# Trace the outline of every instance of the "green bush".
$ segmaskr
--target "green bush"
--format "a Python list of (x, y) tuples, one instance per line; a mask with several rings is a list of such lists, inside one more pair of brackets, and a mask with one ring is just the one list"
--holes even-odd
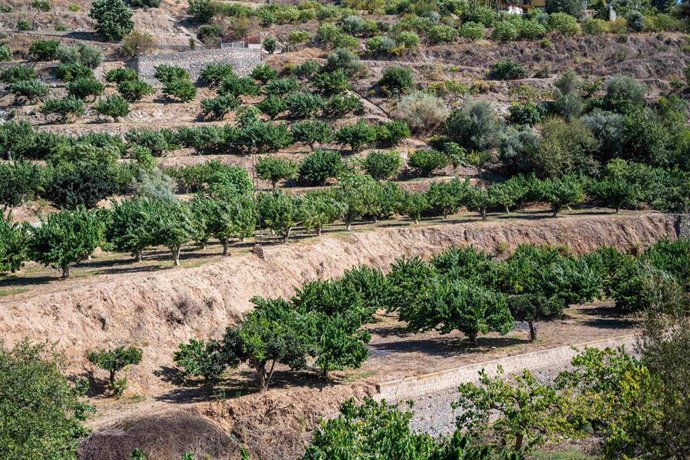
[(33, 80), (21, 81), (10, 85), (9, 90), (15, 97), (15, 102), (19, 104), (24, 102), (33, 103), (42, 99), (49, 94), (49, 86), (37, 79)]
[(202, 114), (205, 118), (213, 120), (222, 120), (225, 116), (227, 114), (236, 109), (241, 105), (240, 101), (236, 97), (229, 95), (220, 95), (209, 99), (205, 99), (201, 101), (201, 108)]
[(34, 23), (28, 20), (24, 19), (21, 19), (17, 21), (16, 26), (16, 30), (19, 31), (31, 31), (35, 29)]
[(229, 75), (224, 78), (221, 83), (218, 91), (220, 94), (224, 94), (238, 96), (246, 95), (251, 96), (259, 94), (259, 88), (251, 77), (239, 77), (235, 75)]
[(88, 16), (96, 21), (96, 31), (100, 37), (107, 41), (119, 41), (133, 30), (134, 26), (132, 19), (132, 12), (122, 0), (94, 0)]
[(577, 18), (581, 18), (584, 13), (583, 3), (578, 0), (546, 0), (546, 12), (550, 14), (555, 13), (564, 13)]
[(136, 102), (140, 100), (145, 96), (154, 94), (155, 92), (154, 88), (147, 83), (139, 80), (128, 80), (118, 83), (117, 88), (118, 92), (129, 102)]
[(531, 126), (540, 123), (546, 114), (542, 106), (529, 102), (524, 104), (518, 103), (513, 103), (509, 110), (509, 119), (512, 124), (521, 125), (527, 125)]
[(408, 161), (408, 166), (414, 169), (420, 176), (430, 177), (434, 171), (444, 168), (450, 163), (447, 155), (441, 152), (434, 150), (418, 150), (410, 155)]
[(590, 35), (600, 35), (604, 34), (608, 32), (608, 24), (605, 20), (593, 18), (588, 18), (582, 21), (581, 26), (584, 33)]
[(499, 61), (493, 65), (489, 73), (489, 77), (496, 80), (512, 80), (527, 78), (527, 70), (519, 63), (509, 59), (505, 59)]
[(58, 121), (64, 124), (70, 121), (72, 117), (79, 117), (84, 115), (85, 111), (84, 101), (73, 96), (68, 96), (61, 99), (48, 99), (41, 107), (39, 111), (47, 117), (51, 115), (56, 115)]
[(378, 126), (376, 138), (378, 144), (384, 147), (394, 147), (402, 140), (410, 137), (411, 133), (409, 128), (405, 122), (397, 120), (394, 121), (386, 122)]
[(333, 140), (334, 133), (332, 128), (329, 124), (315, 120), (306, 120), (300, 122), (294, 123), (291, 127), (294, 141), (306, 144), (313, 150), (316, 143), (324, 144)]
[(445, 129), (448, 136), (463, 147), (469, 150), (475, 150), (480, 151), (488, 149), (497, 144), (500, 127), (500, 122), (494, 110), (491, 105), (484, 101), (469, 101), (463, 105), (460, 109), (453, 111), (446, 121)]
[(458, 35), (456, 29), (450, 26), (444, 25), (438, 25), (430, 28), (427, 35), (428, 40), (432, 43), (451, 43), (455, 41)]
[(519, 31), (517, 27), (513, 21), (501, 21), (496, 24), (493, 30), (491, 37), (493, 40), (500, 41), (513, 41), (518, 39), (519, 35)]
[(325, 116), (333, 118), (339, 118), (349, 114), (359, 114), (363, 112), (363, 105), (361, 101), (357, 96), (349, 95), (341, 96), (343, 95), (336, 95), (331, 97), (327, 100), (323, 110)]
[(103, 60), (103, 55), (101, 49), (88, 45), (80, 44), (75, 46), (59, 45), (56, 51), (57, 57), (62, 64), (79, 64), (87, 67), (93, 69), (99, 66)]
[(180, 67), (163, 64), (155, 67), (154, 76), (159, 81), (164, 84), (177, 80), (189, 80), (190, 78), (189, 73), (184, 69)]
[(114, 83), (118, 84), (127, 81), (137, 81), (139, 77), (137, 71), (129, 67), (120, 67), (113, 69), (109, 70), (105, 75), (105, 80), (110, 83)]
[(188, 102), (194, 100), (197, 93), (197, 89), (191, 81), (187, 79), (176, 79), (171, 81), (166, 82), (163, 87), (163, 94), (167, 96), (170, 99), (180, 102)]
[(104, 85), (93, 78), (78, 78), (68, 83), (66, 86), (67, 91), (69, 95), (80, 99), (85, 100), (99, 96), (104, 92)]
[(114, 122), (118, 122), (119, 118), (126, 117), (129, 113), (129, 105), (125, 99), (120, 94), (114, 94), (101, 99), (97, 102), (94, 107), (99, 114), (112, 117)]
[(306, 92), (297, 92), (288, 95), (285, 99), (286, 108), (291, 118), (313, 118), (323, 106), (323, 99), (317, 94)]
[(468, 21), (463, 23), (459, 30), (459, 37), (466, 38), (472, 40), (476, 40), (483, 39), (485, 35), (485, 27), (481, 23)]
[(269, 54), (273, 54), (276, 50), (277, 46), (277, 40), (273, 37), (266, 37), (263, 42), (263, 47)]
[(369, 145), (375, 142), (377, 137), (377, 131), (376, 127), (370, 125), (363, 120), (359, 119), (356, 123), (345, 126), (338, 130), (335, 134), (335, 140), (342, 145), (349, 145), (353, 152), (359, 152), (364, 146)]
[(217, 87), (226, 77), (234, 75), (233, 67), (229, 64), (216, 63), (212, 63), (202, 69), (199, 75), (199, 79), (202, 83), (212, 87)]
[(13, 58), (13, 54), (11, 50), (8, 45), (4, 44), (0, 44), (0, 62), (2, 62), (11, 61)]
[(57, 51), (60, 43), (56, 40), (37, 40), (32, 43), (29, 49), (29, 55), (31, 59), (38, 61), (49, 61), (56, 60), (58, 56)]
[(348, 78), (343, 69), (339, 69), (331, 72), (322, 72), (317, 74), (314, 78), (312, 82), (315, 88), (320, 91), (323, 95), (328, 96), (338, 95), (343, 93), (351, 88)]
[(93, 78), (94, 76), (92, 69), (81, 64), (60, 64), (56, 69), (56, 76), (57, 78), (66, 82), (70, 82), (75, 80), (79, 78)]
[(131, 365), (139, 364), (142, 359), (142, 350), (135, 347), (124, 347), (120, 346), (111, 350), (99, 349), (92, 351), (87, 354), (87, 359), (92, 363), (109, 373), (109, 386), (116, 396), (121, 396), (126, 387), (126, 378), (116, 381), (116, 373)]
[(380, 89), (385, 95), (389, 96), (395, 94), (404, 94), (413, 88), (414, 83), (412, 70), (406, 67), (402, 67), (392, 66), (385, 69), (381, 78), (378, 83)]
[(479, 23), (487, 27), (492, 27), (496, 19), (496, 14), (491, 8), (487, 7), (473, 5), (463, 11), (462, 16), (462, 20), (464, 23), (468, 22), (472, 22)]
[(252, 78), (264, 84), (278, 77), (278, 72), (267, 64), (262, 64), (253, 68), (250, 74)]
[(209, 0), (189, 0), (188, 6), (187, 13), (193, 17), (195, 21), (202, 24), (210, 22), (213, 17), (215, 13), (213, 3)]
[(340, 153), (336, 151), (317, 150), (303, 159), (299, 169), (299, 181), (308, 185), (324, 185), (327, 179), (337, 177), (343, 171), (344, 165)]
[(399, 153), (395, 151), (374, 151), (369, 153), (362, 163), (362, 166), (367, 174), (378, 180), (382, 180), (389, 179), (396, 176), (402, 166), (403, 163)]
[[(10, 349), (0, 346), (0, 399), (4, 402), (0, 406), (0, 418), (6, 421), (7, 428), (0, 440), (0, 450), (6, 458), (50, 458), (59, 459), (76, 457), (79, 442), (88, 435), (89, 431), (83, 424), (87, 416), (93, 409), (85, 403), (85, 389), (83, 385), (74, 385), (62, 372), (63, 358), (45, 345), (35, 345), (23, 340)], [(27, 401), (31, 401), (31, 410), (27, 410)]]
[(260, 179), (270, 181), (273, 189), (276, 189), (277, 182), (281, 180), (291, 179), (297, 176), (298, 166), (290, 160), (270, 157), (263, 157), (258, 162), (256, 168), (257, 175)]
[(22, 81), (26, 81), (33, 80), (37, 79), (37, 75), (34, 68), (32, 66), (22, 65), (18, 65), (12, 66), (6, 68), (0, 72), (0, 81), (6, 84), (10, 84), (15, 83)]
[(558, 32), (565, 36), (572, 36), (578, 34), (580, 31), (580, 27), (575, 17), (565, 13), (557, 12), (549, 15), (549, 28)]
[(39, 11), (44, 12), (48, 12), (51, 10), (51, 6), (49, 1), (47, 0), (32, 0), (31, 4), (33, 8)]

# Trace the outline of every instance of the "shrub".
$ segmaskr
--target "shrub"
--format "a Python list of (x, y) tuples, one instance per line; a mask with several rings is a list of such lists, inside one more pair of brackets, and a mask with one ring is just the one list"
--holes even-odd
[(450, 26), (444, 25), (437, 25), (432, 27), (431, 27), (427, 33), (428, 40), (432, 43), (450, 43), (455, 41), (458, 35), (456, 29)]
[[(11, 208), (19, 206), (27, 200), (33, 198), (37, 192), (42, 188), (43, 184), (44, 171), (35, 164), (21, 160), (22, 161), (8, 162), (0, 165), (0, 180), (3, 186), (0, 190), (0, 204), (3, 208), (7, 206)], [(0, 267), (5, 263), (4, 261), (12, 259), (11, 251), (0, 249), (0, 257)], [(7, 220), (0, 222), (1, 225), (7, 225)], [(4, 213), (0, 213), (0, 217), (4, 216)], [(0, 272), (9, 270), (4, 270), (0, 268)], [(0, 243), (1, 249), (3, 243)]]
[(84, 101), (73, 96), (68, 96), (61, 99), (48, 99), (41, 107), (39, 111), (47, 117), (51, 115), (56, 115), (58, 120), (62, 123), (66, 123), (73, 117), (77, 117), (82, 116), (85, 112)]
[[(28, 237), (28, 232), (26, 226), (22, 224), (13, 222), (12, 213), (3, 211), (0, 215), (0, 274), (13, 273), (21, 269), (27, 259)], [(0, 203), (7, 207), (5, 197), (0, 196)], [(3, 175), (3, 167), (0, 171), (0, 175)]]
[(206, 342), (192, 339), (188, 344), (179, 344), (179, 350), (174, 353), (174, 362), (183, 369), (184, 377), (202, 377), (205, 384), (212, 384), (220, 378), (225, 369), (226, 365), (223, 354), (222, 344), (214, 340), (210, 340)]
[(188, 6), (187, 13), (193, 17), (195, 21), (202, 24), (210, 22), (213, 17), (215, 13), (213, 4), (212, 4), (211, 0), (189, 0)]
[(253, 68), (250, 74), (252, 78), (259, 81), (264, 84), (278, 77), (278, 72), (267, 64), (262, 64)]
[(221, 38), (222, 33), (221, 29), (218, 25), (212, 24), (206, 24), (200, 26), (198, 30), (197, 37), (201, 42), (209, 46), (217, 45)]
[(432, 133), (445, 123), (449, 113), (444, 102), (441, 98), (422, 92), (414, 92), (401, 98), (399, 102), (395, 113), (395, 117), (405, 122), (410, 129), (415, 133), (430, 132)]
[(307, 120), (298, 123), (294, 123), (291, 128), (293, 136), (295, 142), (300, 142), (306, 144), (313, 150), (316, 143), (323, 144), (332, 141), (334, 135), (333, 130), (329, 124), (315, 120)]
[(32, 43), (29, 49), (29, 55), (33, 60), (42, 61), (51, 61), (57, 59), (57, 49), (60, 43), (56, 40), (37, 40)]
[(509, 118), (511, 123), (518, 125), (528, 125), (530, 126), (541, 122), (544, 117), (544, 109), (539, 105), (529, 102), (524, 104), (518, 103), (514, 103), (509, 110)]
[(128, 58), (134, 58), (146, 53), (155, 47), (156, 41), (153, 35), (137, 30), (133, 30), (124, 36), (122, 40), (123, 40), (121, 51), (124, 56)]
[(234, 76), (234, 72), (231, 64), (213, 63), (204, 67), (199, 74), (199, 79), (202, 83), (212, 87), (217, 87), (223, 80), (225, 78), (229, 76)]
[(277, 47), (277, 40), (273, 37), (266, 37), (263, 42), (263, 47), (269, 54), (273, 54), (275, 51)]
[(472, 40), (476, 40), (483, 39), (485, 35), (485, 27), (481, 23), (468, 21), (463, 23), (459, 30), (459, 37), (466, 38)]
[(163, 64), (155, 67), (154, 77), (162, 83), (165, 84), (177, 80), (189, 80), (190, 78), (189, 73), (184, 69), (180, 67)]
[[(0, 419), (11, 421), (12, 429), (5, 431), (0, 442), (0, 449), (6, 458), (73, 458), (77, 456), (77, 449), (80, 441), (88, 435), (89, 431), (83, 424), (92, 408), (85, 403), (83, 398), (85, 392), (83, 386), (74, 384), (61, 372), (64, 359), (45, 345), (34, 345), (27, 341), (21, 341), (11, 349), (0, 347), (0, 399), (4, 402), (0, 407)], [(31, 401), (31, 410), (27, 410), (27, 401)]]
[(340, 145), (350, 145), (353, 152), (358, 152), (365, 146), (371, 144), (376, 141), (377, 132), (376, 128), (368, 124), (363, 120), (359, 119), (355, 124), (347, 125), (336, 132), (335, 139)]
[(33, 22), (30, 21), (25, 19), (21, 19), (17, 21), (16, 26), (16, 30), (19, 31), (30, 31), (34, 30), (35, 26), (34, 26)]
[(501, 21), (503, 22), (498, 22), (495, 26), (491, 36), (493, 40), (502, 41), (511, 41), (516, 40), (519, 36), (519, 31), (517, 27), (513, 21)]
[(203, 116), (208, 119), (215, 120), (222, 120), (226, 114), (236, 109), (241, 105), (239, 99), (230, 95), (219, 95), (214, 98), (201, 100), (201, 108)]
[(11, 50), (8, 45), (4, 44), (0, 44), (0, 62), (2, 62), (11, 61), (13, 58), (13, 54)]
[(470, 150), (485, 150), (497, 144), (500, 125), (498, 117), (490, 104), (484, 101), (470, 101), (464, 105), (458, 110), (453, 111), (446, 122), (445, 128), (448, 136), (462, 146)]
[(313, 118), (323, 106), (323, 100), (318, 94), (303, 92), (301, 93), (293, 93), (287, 96), (285, 100), (286, 108), (288, 111), (291, 118)]
[(91, 69), (98, 67), (103, 62), (103, 56), (100, 49), (89, 45), (80, 44), (75, 46), (59, 45), (56, 51), (57, 57), (62, 64), (79, 64), (87, 67)]
[(111, 350), (99, 349), (92, 351), (87, 354), (87, 359), (92, 363), (109, 373), (108, 379), (110, 388), (116, 396), (121, 396), (126, 387), (126, 378), (116, 381), (116, 373), (131, 365), (140, 364), (142, 357), (142, 350), (135, 347), (118, 347)]
[(51, 6), (49, 1), (47, 0), (32, 0), (32, 7), (37, 10), (43, 12), (48, 12), (51, 10)]
[(600, 19), (592, 18), (588, 18), (583, 20), (581, 24), (582, 30), (585, 34), (592, 35), (601, 35), (607, 33), (609, 29), (607, 21)]
[(37, 79), (33, 80), (21, 81), (10, 85), (9, 90), (15, 97), (15, 103), (19, 104), (26, 102), (33, 103), (40, 100), (49, 94), (49, 86)]
[(581, 17), (584, 13), (583, 3), (578, 0), (546, 0), (546, 12), (551, 14), (552, 13), (564, 13), (577, 18)]
[(95, 109), (99, 114), (112, 117), (115, 123), (119, 120), (119, 118), (127, 116), (129, 113), (129, 105), (125, 99), (120, 95), (114, 94), (100, 100), (95, 104)]
[(324, 71), (329, 72), (342, 71), (347, 76), (351, 76), (360, 71), (362, 67), (356, 54), (349, 50), (340, 48), (333, 51), (328, 55), (327, 60), (324, 66)]
[(117, 89), (119, 93), (123, 96), (126, 101), (131, 102), (136, 102), (142, 99), (144, 96), (154, 94), (155, 91), (153, 87), (147, 83), (139, 80), (126, 80), (118, 84)]
[(578, 34), (580, 31), (580, 27), (575, 17), (565, 13), (553, 13), (549, 15), (549, 28), (558, 32), (565, 36), (572, 36)]
[(394, 151), (374, 151), (369, 153), (362, 163), (362, 166), (369, 175), (378, 180), (388, 179), (396, 175), (402, 166), (402, 160), (399, 153)]
[(197, 90), (193, 83), (187, 79), (176, 79), (165, 83), (162, 90), (164, 95), (165, 95), (170, 99), (180, 102), (188, 102), (194, 100), (196, 96)]
[(37, 79), (37, 75), (33, 66), (19, 65), (8, 67), (1, 71), (0, 72), (0, 81), (6, 84), (10, 84), (15, 83), (22, 81), (26, 81), (33, 80)]
[(646, 89), (643, 84), (628, 76), (617, 75), (612, 77), (606, 85), (606, 94), (604, 98), (604, 104), (607, 109), (618, 112), (627, 112), (636, 107), (644, 106), (645, 100)]
[(527, 78), (527, 71), (521, 64), (509, 59), (499, 61), (494, 65), (489, 73), (489, 77), (496, 80), (512, 80)]
[(68, 82), (75, 80), (79, 78), (93, 78), (93, 73), (92, 69), (81, 64), (59, 64), (56, 70), (56, 75), (58, 79)]
[(84, 100), (90, 98), (94, 98), (102, 94), (105, 86), (93, 78), (79, 78), (70, 82), (65, 86), (69, 95)]
[(289, 43), (295, 45), (308, 42), (312, 38), (309, 32), (302, 30), (296, 30), (290, 32), (288, 39)]
[(473, 5), (463, 11), (462, 18), (463, 22), (472, 22), (479, 23), (487, 27), (493, 26), (496, 18), (496, 14), (491, 8), (480, 6), (475, 6)]
[(410, 90), (413, 86), (413, 73), (411, 69), (404, 67), (391, 66), (393, 67), (387, 67), (378, 83), (380, 89), (385, 95), (402, 94)]
[(414, 169), (421, 175), (429, 178), (435, 170), (443, 168), (447, 166), (449, 162), (448, 156), (443, 153), (433, 150), (419, 150), (411, 154), (408, 160), (408, 166)]
[(253, 78), (248, 77), (238, 77), (235, 75), (231, 75), (225, 77), (222, 81), (219, 89), (219, 93), (237, 96), (246, 95), (258, 95), (259, 89)]
[(45, 196), (49, 197), (54, 204), (62, 208), (73, 209), (83, 205), (89, 208), (94, 208), (98, 202), (114, 194), (118, 190), (117, 173), (114, 167), (106, 163), (95, 164), (83, 162), (75, 164), (67, 164), (61, 165), (51, 171), (49, 181), (45, 188)]
[(308, 185), (324, 185), (327, 179), (336, 177), (340, 174), (344, 167), (341, 155), (336, 151), (317, 150), (303, 159), (299, 169), (299, 181)]
[(138, 80), (138, 74), (136, 70), (129, 67), (117, 67), (119, 68), (112, 69), (105, 74), (105, 80), (110, 83), (120, 83), (124, 81), (134, 81)]
[(107, 41), (118, 41), (131, 32), (134, 26), (132, 19), (132, 12), (122, 0), (94, 0), (92, 4), (89, 16), (96, 21), (96, 31), (100, 37)]
[(285, 100), (282, 98), (274, 95), (270, 95), (257, 104), (256, 107), (263, 113), (269, 116), (270, 119), (273, 119), (286, 110), (287, 106)]
[(256, 169), (257, 174), (260, 179), (270, 181), (273, 189), (276, 189), (277, 181), (289, 179), (296, 177), (298, 170), (298, 166), (291, 161), (283, 159), (270, 157), (263, 157), (257, 162)]
[(567, 176), (560, 179), (547, 179), (539, 183), (537, 192), (542, 200), (548, 203), (552, 206), (553, 213), (553, 217), (557, 217), (558, 214), (564, 207), (581, 203), (585, 197), (583, 187), (579, 180), (571, 176)]
[(378, 126), (376, 135), (377, 141), (381, 146), (388, 147), (392, 147), (397, 145), (402, 140), (410, 137), (411, 133), (409, 128), (405, 122), (399, 121), (394, 121), (386, 122), (383, 124)]
[(327, 100), (323, 110), (325, 116), (333, 118), (338, 118), (350, 114), (359, 114), (363, 112), (363, 105), (361, 101), (357, 96), (351, 95), (336, 95), (331, 97)]

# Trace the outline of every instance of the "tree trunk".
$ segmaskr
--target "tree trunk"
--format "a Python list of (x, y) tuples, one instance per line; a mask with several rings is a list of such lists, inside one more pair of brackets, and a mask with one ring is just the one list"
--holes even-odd
[(70, 265), (68, 264), (61, 266), (62, 270), (62, 278), (65, 279), (69, 278), (70, 276)]
[(520, 433), (516, 435), (516, 437), (514, 449), (516, 451), (520, 451), (522, 448), (524, 437), (524, 433)]
[(322, 235), (322, 225), (321, 227), (320, 225), (316, 227), (316, 236), (319, 237)]
[(504, 206), (505, 211), (507, 215), (510, 215), (510, 211), (509, 206)]
[(477, 341), (478, 333), (474, 332), (473, 333), (469, 333), (468, 336), (470, 342), (473, 346), (477, 346), (478, 345)]
[(554, 207), (552, 217), (557, 217), (559, 210), (560, 212), (560, 207)]
[(620, 206), (616, 206), (615, 209), (615, 213), (618, 214), (619, 214), (620, 210)]
[(134, 255), (135, 257), (137, 262), (142, 262), (143, 260), (143, 254), (141, 250), (137, 249), (134, 251)]
[(486, 221), (487, 217), (486, 212), (486, 208), (481, 208), (480, 210), (480, 214), (483, 221)]
[(289, 238), (291, 233), (292, 227), (289, 227), (284, 235), (284, 239), (283, 241), (284, 243), (288, 243)]
[(266, 371), (264, 367), (259, 367), (261, 368), (256, 368), (258, 379), (260, 392), (263, 393), (267, 391)]
[(529, 326), (530, 332), (530, 341), (535, 341), (537, 337), (537, 331), (533, 321), (527, 321)]
[(113, 386), (115, 382), (115, 370), (110, 370), (109, 373), (109, 381), (111, 386)]
[(348, 220), (347, 223), (347, 231), (351, 231), (352, 229), (352, 221)]
[(174, 262), (174, 266), (180, 266), (180, 257), (181, 247), (177, 247), (172, 249), (172, 254)]
[(416, 219), (412, 219), (414, 220), (414, 224), (419, 224), (419, 220), (418, 218), (414, 218)]
[(222, 242), (223, 246), (223, 256), (228, 256), (229, 254), (229, 241), (228, 239), (224, 239)]
[(276, 190), (277, 184), (277, 180), (272, 180), (272, 189), (275, 190)]

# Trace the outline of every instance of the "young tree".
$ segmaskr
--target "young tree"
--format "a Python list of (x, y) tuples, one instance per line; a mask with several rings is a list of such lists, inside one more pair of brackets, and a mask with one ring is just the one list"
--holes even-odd
[(363, 168), (369, 175), (378, 180), (384, 180), (395, 176), (399, 171), (403, 163), (399, 153), (395, 151), (374, 151), (369, 153), (362, 163)]
[(350, 146), (353, 152), (359, 152), (364, 146), (372, 144), (376, 141), (377, 129), (361, 119), (354, 124), (348, 125), (342, 128), (335, 133), (335, 139), (338, 144)]
[(315, 230), (317, 237), (321, 236), (323, 227), (336, 221), (344, 213), (344, 205), (335, 198), (334, 194), (329, 191), (317, 191), (308, 193), (298, 200), (297, 208), (298, 220), (306, 231)]
[(118, 41), (133, 30), (134, 26), (132, 19), (132, 12), (122, 0), (94, 0), (88, 15), (97, 22), (96, 29), (97, 33), (106, 41)]
[(601, 180), (593, 182), (589, 188), (589, 193), (596, 199), (614, 208), (617, 215), (622, 207), (630, 207), (635, 208), (641, 200), (642, 192), (639, 185), (630, 182), (624, 178), (620, 177), (605, 177)]
[(177, 78), (165, 83), (163, 87), (163, 94), (167, 96), (171, 100), (184, 103), (189, 102), (195, 99), (197, 92), (197, 90), (193, 83), (188, 79)]
[(136, 198), (119, 202), (114, 202), (109, 214), (105, 232), (106, 240), (113, 245), (114, 250), (129, 252), (135, 257), (138, 262), (143, 260), (143, 250), (148, 246), (152, 245), (155, 240), (153, 233), (156, 217), (154, 213), (154, 207), (148, 198)]
[(64, 124), (70, 121), (74, 117), (79, 117), (85, 114), (85, 107), (83, 101), (73, 96), (68, 96), (61, 99), (48, 99), (40, 108), (40, 112), (46, 116), (46, 118), (51, 115), (57, 115), (58, 121)]
[(40, 458), (63, 459), (76, 458), (79, 441), (88, 435), (89, 431), (83, 424), (87, 416), (93, 409), (85, 403), (83, 386), (73, 384), (62, 372), (63, 358), (44, 345), (32, 344), (27, 341), (22, 341), (9, 350), (0, 343), (0, 418), (5, 424), (0, 437), (0, 450), (6, 458)]
[(15, 104), (34, 103), (43, 99), (49, 94), (49, 87), (40, 80), (36, 79), (34, 80), (26, 80), (17, 82), (9, 85), (9, 90), (15, 97)]
[(226, 115), (240, 106), (240, 102), (238, 98), (230, 95), (220, 95), (209, 99), (203, 99), (201, 102), (202, 115), (207, 119), (214, 120), (222, 120)]
[(332, 141), (334, 135), (332, 127), (328, 124), (317, 120), (307, 120), (295, 123), (291, 127), (293, 137), (296, 142), (300, 142), (309, 146), (311, 150), (314, 150), (314, 145), (318, 143), (321, 144), (325, 144)]
[(374, 179), (366, 175), (349, 175), (341, 180), (341, 186), (338, 192), (338, 200), (344, 204), (345, 207), (344, 218), (349, 232), (352, 228), (352, 223), (356, 218), (366, 216), (378, 216), (381, 210), (380, 201), (382, 188)]
[(426, 177), (430, 177), (434, 171), (445, 167), (449, 164), (449, 160), (448, 156), (441, 152), (434, 150), (418, 150), (411, 154), (408, 159), (408, 165), (420, 174)]
[(327, 150), (318, 150), (303, 159), (299, 169), (299, 178), (302, 183), (313, 185), (324, 185), (329, 178), (335, 178), (344, 170), (344, 166), (340, 152)]
[(103, 224), (96, 212), (89, 211), (82, 207), (78, 207), (75, 211), (62, 211), (48, 215), (47, 219), (42, 219), (40, 226), (31, 228), (31, 238), (29, 242), (29, 254), (31, 259), (48, 266), (62, 269), (62, 278), (68, 278), (70, 274), (70, 265), (88, 258), (103, 239)]
[(420, 257), (410, 258), (403, 257), (396, 260), (386, 278), (387, 282), (386, 287), (384, 304), (387, 312), (392, 312), (416, 303), (419, 296), (429, 288), (436, 276), (436, 272), (433, 266), (424, 261)]
[(152, 229), (156, 244), (161, 244), (167, 247), (171, 252), (175, 267), (180, 265), (180, 255), (182, 246), (189, 242), (197, 234), (197, 227), (194, 222), (191, 210), (188, 204), (175, 201), (160, 201), (155, 203), (156, 205), (153, 211), (156, 216), (155, 226)]
[(538, 184), (538, 193), (541, 199), (551, 205), (553, 213), (553, 217), (557, 217), (558, 213), (565, 207), (581, 203), (585, 197), (583, 188), (581, 182), (576, 178), (571, 176), (567, 176), (560, 179), (546, 179)]
[(272, 187), (275, 191), (278, 181), (290, 179), (296, 177), (298, 169), (297, 165), (291, 161), (283, 159), (270, 157), (262, 157), (256, 165), (256, 171), (259, 178), (263, 180), (270, 180)]
[(256, 105), (259, 110), (273, 120), (279, 115), (287, 110), (287, 106), (285, 100), (279, 96), (273, 95), (269, 95)]
[(110, 350), (104, 349), (99, 349), (91, 351), (87, 354), (87, 359), (93, 364), (108, 372), (110, 377), (108, 379), (111, 390), (119, 397), (126, 388), (126, 377), (116, 381), (116, 373), (130, 365), (135, 365), (140, 363), (142, 359), (142, 350), (135, 347), (127, 347), (121, 346)]
[(508, 304), (513, 318), (518, 321), (524, 321), (528, 323), (530, 334), (530, 341), (535, 341), (537, 338), (537, 330), (535, 326), (535, 321), (544, 321), (553, 319), (562, 316), (563, 311), (566, 307), (565, 303), (557, 299), (550, 298), (537, 294), (521, 294), (508, 297)]
[(528, 192), (527, 187), (519, 181), (515, 180), (507, 180), (509, 181), (493, 184), (488, 187), (489, 201), (496, 205), (502, 206), (507, 214), (510, 215), (510, 209), (522, 200)]
[(406, 67), (391, 66), (385, 69), (381, 78), (378, 83), (379, 88), (384, 95), (388, 96), (407, 93), (414, 86), (414, 79), (412, 70)]
[(67, 83), (66, 88), (69, 95), (85, 101), (89, 100), (101, 95), (104, 90), (104, 85), (97, 81), (95, 78), (89, 77), (84, 78), (82, 77)]
[(467, 188), (464, 200), (465, 206), (470, 210), (479, 212), (483, 221), (486, 221), (487, 217), (487, 209), (495, 204), (494, 198), (490, 192), (490, 190), (485, 188), (475, 187), (471, 186)]
[(22, 267), (27, 258), (28, 236), (28, 232), (25, 226), (13, 221), (11, 212), (5, 213), (0, 211), (0, 274), (17, 271)]
[(114, 122), (117, 123), (119, 119), (128, 115), (129, 113), (129, 105), (125, 99), (125, 98), (118, 94), (114, 94), (101, 99), (97, 102), (94, 108), (99, 114), (112, 117)]
[(193, 202), (193, 207), (202, 207), (203, 223), (209, 235), (218, 239), (223, 246), (223, 256), (229, 255), (229, 245), (232, 238), (243, 240), (253, 235), (256, 225), (257, 212), (253, 197), (249, 194), (243, 194), (230, 191), (219, 193), (225, 187), (222, 187), (207, 195), (198, 195)]
[(188, 344), (180, 343), (178, 351), (174, 352), (173, 360), (178, 366), (182, 368), (185, 377), (202, 377), (205, 385), (213, 385), (221, 376), (228, 365), (221, 342), (214, 340), (205, 341), (192, 339)]
[(139, 101), (145, 96), (154, 94), (155, 92), (154, 88), (147, 83), (139, 80), (126, 80), (118, 83), (117, 88), (118, 92), (125, 98), (125, 100), (131, 103)]
[(0, 164), (0, 182), (3, 186), (0, 190), (0, 206), (14, 207), (19, 206), (27, 200), (30, 199), (44, 186), (45, 170), (37, 165), (27, 161), (22, 160), (9, 163)]
[(402, 205), (402, 212), (415, 222), (415, 224), (419, 223), (422, 215), (429, 207), (428, 201), (424, 193), (407, 193)]
[(287, 244), (292, 228), (297, 225), (297, 209), (295, 201), (291, 196), (283, 194), (279, 190), (272, 193), (263, 193), (259, 195), (258, 204), (258, 212), (262, 226), (264, 226), (283, 236), (283, 241)]
[(468, 182), (454, 178), (447, 182), (433, 183), (427, 192), (427, 200), (429, 203), (430, 209), (435, 215), (442, 214), (444, 219), (450, 214), (455, 214), (460, 208), (465, 199), (469, 185)]

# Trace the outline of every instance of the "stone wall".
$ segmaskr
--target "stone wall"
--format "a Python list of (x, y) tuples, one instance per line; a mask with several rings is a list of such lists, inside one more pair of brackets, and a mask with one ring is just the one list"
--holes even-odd
[(679, 238), (686, 238), (690, 239), (690, 215), (687, 214), (678, 216), (677, 230)]
[(147, 55), (139, 57), (130, 65), (137, 70), (141, 79), (150, 83), (157, 83), (154, 77), (155, 67), (164, 64), (185, 68), (189, 73), (194, 81), (203, 68), (212, 63), (220, 63), (231, 64), (238, 75), (245, 76), (249, 74), (251, 70), (262, 62), (262, 49), (235, 48), (233, 49), (219, 49), (192, 51), (168, 54)]

